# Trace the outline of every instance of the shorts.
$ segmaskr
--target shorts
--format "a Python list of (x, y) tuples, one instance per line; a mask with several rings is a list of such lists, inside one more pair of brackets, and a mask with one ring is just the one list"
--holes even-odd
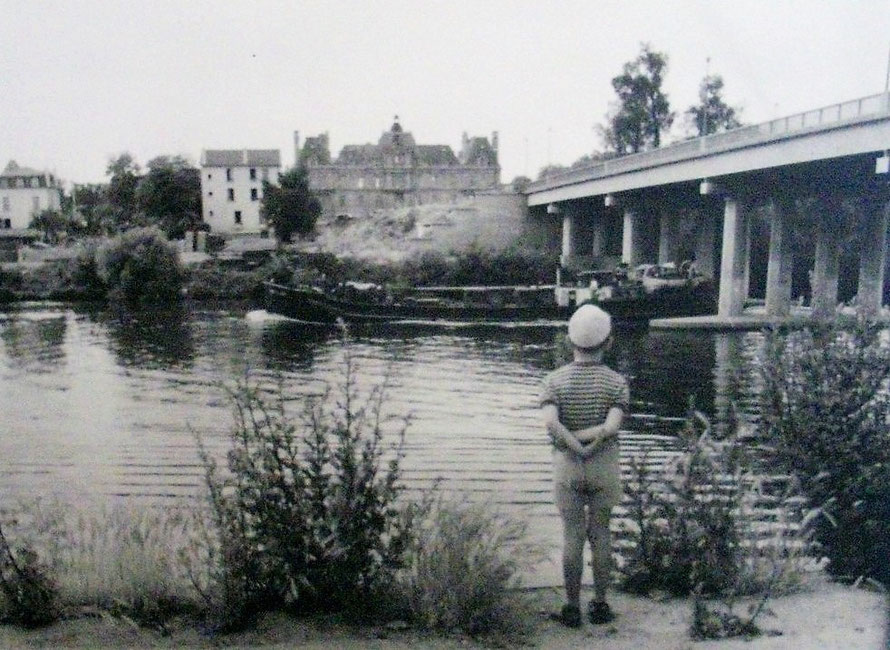
[(553, 451), (553, 460), (554, 493), (556, 504), (561, 513), (565, 514), (582, 509), (586, 506), (592, 511), (601, 510), (609, 511), (620, 503), (623, 494), (621, 479), (618, 443), (604, 449), (594, 457), (584, 460), (567, 451)]

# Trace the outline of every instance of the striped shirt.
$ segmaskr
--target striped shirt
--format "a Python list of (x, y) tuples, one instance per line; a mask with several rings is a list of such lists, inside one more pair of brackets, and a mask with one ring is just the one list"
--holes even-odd
[(603, 423), (612, 407), (616, 407), (627, 413), (629, 405), (629, 388), (626, 380), (623, 376), (604, 365), (588, 362), (572, 362), (555, 370), (545, 377), (540, 401), (541, 405), (552, 404), (557, 405), (559, 421), (571, 431), (574, 431)]

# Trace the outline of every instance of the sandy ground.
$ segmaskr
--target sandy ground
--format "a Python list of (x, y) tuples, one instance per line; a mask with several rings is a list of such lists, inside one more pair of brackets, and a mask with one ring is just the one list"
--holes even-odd
[[(837, 585), (825, 584), (810, 592), (775, 599), (770, 606), (773, 614), (758, 620), (761, 629), (781, 632), (778, 636), (699, 642), (692, 642), (687, 635), (692, 606), (687, 600), (656, 601), (617, 593), (609, 597), (619, 618), (612, 624), (600, 627), (587, 624), (581, 629), (572, 630), (548, 620), (546, 612), (556, 610), (560, 604), (560, 593), (552, 588), (538, 592), (541, 608), (534, 633), (524, 641), (530, 647), (560, 649), (581, 648), (620, 650), (765, 650), (769, 649), (874, 650), (885, 648), (886, 599), (874, 592)], [(275, 614), (264, 619), (255, 631), (213, 639), (194, 628), (175, 629), (164, 635), (156, 631), (141, 629), (117, 619), (86, 619), (62, 622), (41, 630), (28, 632), (0, 626), (0, 648), (208, 648), (212, 647), (241, 648), (263, 647), (279, 649), (290, 648), (325, 649), (330, 648), (396, 650), (419, 647), (439, 650), (491, 647), (485, 643), (465, 638), (429, 636), (412, 631), (370, 627), (358, 628), (328, 621), (303, 621)]]

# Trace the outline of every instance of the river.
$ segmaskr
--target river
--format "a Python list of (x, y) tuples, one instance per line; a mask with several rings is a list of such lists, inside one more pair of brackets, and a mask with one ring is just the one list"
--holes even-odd
[[(0, 503), (36, 497), (52, 497), (74, 502), (98, 499), (153, 502), (201, 494), (203, 472), (195, 438), (199, 435), (212, 454), (223, 460), (233, 418), (223, 387), (245, 378), (270, 388), (280, 383), (294, 413), (307, 396), (318, 396), (342, 380), (344, 348), (336, 334), (314, 333), (242, 308), (189, 305), (179, 309), (124, 314), (57, 303), (21, 304), (0, 313)], [(349, 348), (355, 363), (357, 383), (365, 392), (387, 380), (386, 412), (409, 417), (404, 465), (406, 483), (413, 492), (440, 480), (443, 488), (523, 511), (546, 535), (557, 535), (557, 519), (550, 495), (549, 452), (539, 419), (538, 396), (541, 379), (558, 362), (562, 326), (551, 324), (508, 327), (406, 327), (354, 332)], [(719, 424), (735, 403), (744, 418), (757, 418), (758, 360), (762, 334), (657, 331), (642, 329), (619, 330), (605, 361), (629, 377), (632, 401), (621, 439), (624, 452), (644, 447), (668, 454), (690, 401)]]

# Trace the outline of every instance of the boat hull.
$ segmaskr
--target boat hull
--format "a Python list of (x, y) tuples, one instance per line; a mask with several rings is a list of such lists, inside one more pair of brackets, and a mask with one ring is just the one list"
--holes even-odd
[[(509, 304), (489, 305), (403, 300), (389, 302), (353, 300), (339, 298), (310, 287), (291, 287), (267, 282), (265, 286), (266, 311), (308, 324), (330, 326), (342, 321), (346, 323), (359, 324), (420, 322), (463, 323), (517, 323), (541, 321), (566, 321), (576, 309), (577, 305), (559, 306), (554, 301), (548, 304)], [(618, 322), (643, 323), (654, 318), (700, 315), (712, 312), (714, 305), (713, 291), (704, 285), (693, 288), (667, 289), (643, 295), (618, 297), (597, 302)]]

